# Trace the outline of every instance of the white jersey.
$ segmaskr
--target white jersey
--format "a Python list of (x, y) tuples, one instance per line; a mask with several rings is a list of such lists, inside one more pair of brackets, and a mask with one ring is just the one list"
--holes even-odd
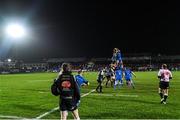
[(101, 70), (99, 73), (99, 75), (103, 76), (105, 74), (104, 71), (105, 70)]
[(160, 69), (158, 73), (158, 76), (161, 76), (161, 79), (160, 80), (165, 82), (169, 82), (169, 78), (171, 77), (172, 79), (172, 73), (167, 69)]

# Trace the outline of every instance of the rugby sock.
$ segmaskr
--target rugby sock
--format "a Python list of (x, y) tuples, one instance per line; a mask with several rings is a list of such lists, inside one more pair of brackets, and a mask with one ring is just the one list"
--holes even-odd
[(133, 83), (131, 84), (133, 88), (134, 90), (135, 88), (135, 87)]
[(96, 89), (97, 92), (100, 92), (98, 91), (99, 87), (99, 84)]
[(121, 85), (120, 83), (118, 87), (120, 90)]
[(106, 83), (106, 88), (108, 84), (108, 80)]
[(79, 117), (77, 118), (76, 119), (76, 120), (80, 120), (80, 117)]
[(113, 87), (113, 82), (111, 80), (111, 87)]
[(116, 85), (114, 85), (114, 91), (116, 89)]
[(162, 100), (163, 97), (163, 94), (161, 93), (159, 93), (159, 94)]
[(120, 83), (123, 87), (123, 81), (121, 79)]
[(100, 86), (100, 92), (102, 92), (102, 86)]
[(132, 80), (130, 81), (132, 82), (130, 82), (133, 89), (135, 89), (135, 86)]
[(165, 103), (168, 97), (168, 95), (164, 95), (164, 101)]
[(131, 84), (128, 80), (128, 84), (127, 84), (130, 89), (131, 85)]

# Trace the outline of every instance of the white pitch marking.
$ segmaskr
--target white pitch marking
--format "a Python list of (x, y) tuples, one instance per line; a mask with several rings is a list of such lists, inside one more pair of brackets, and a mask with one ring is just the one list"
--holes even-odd
[(138, 97), (138, 95), (116, 95), (114, 96), (118, 96), (131, 97)]
[(0, 118), (9, 119), (29, 119), (27, 118), (26, 118), (15, 116), (2, 115), (0, 115)]
[(96, 96), (117, 96), (130, 97), (138, 97), (138, 95), (125, 95), (121, 94), (123, 95), (117, 94), (116, 95), (110, 94), (91, 94), (93, 97), (93, 95)]
[(39, 93), (49, 93), (47, 92), (39, 91)]
[[(51, 110), (43, 114), (42, 114), (35, 118), (36, 119), (40, 119), (54, 112), (59, 109), (59, 107), (55, 107), (57, 108), (54, 108)], [(84, 97), (95, 91), (95, 89), (94, 89), (89, 92), (82, 95), (81, 97)]]
[(57, 108), (54, 108), (51, 110), (43, 114), (38, 116), (38, 117), (35, 118), (37, 119), (41, 119), (41, 118), (46, 116), (50, 114), (59, 109), (59, 107), (55, 107)]
[(84, 97), (95, 91), (95, 89), (94, 89), (89, 92), (82, 95), (81, 97)]

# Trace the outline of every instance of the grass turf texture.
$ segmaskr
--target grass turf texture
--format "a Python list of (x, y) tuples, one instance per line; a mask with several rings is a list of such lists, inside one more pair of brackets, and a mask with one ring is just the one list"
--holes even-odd
[[(158, 86), (157, 72), (135, 72), (138, 78), (134, 78), (135, 85), (136, 89), (129, 89), (125, 84), (120, 90), (111, 88), (111, 87), (107, 88), (103, 87), (103, 93), (99, 94), (95, 92), (90, 94), (86, 96), (81, 99), (81, 103), (79, 109), (81, 119), (140, 119), (138, 118), (145, 119), (173, 119), (180, 119), (180, 80), (180, 72), (173, 72), (173, 79), (170, 84), (170, 91), (168, 99), (166, 105), (160, 104), (160, 98), (157, 92)], [(26, 118), (35, 118), (40, 115), (58, 106), (58, 97), (51, 95), (50, 90), (50, 86), (53, 80), (57, 75), (57, 73), (35, 73), (31, 74), (18, 74), (4, 75), (0, 75), (0, 115), (14, 116), (18, 116)], [(98, 74), (94, 72), (88, 72), (84, 74), (84, 75), (91, 84), (87, 87), (81, 87), (81, 94), (86, 93), (96, 88), (97, 84), (96, 79)], [(49, 115), (45, 116), (44, 119), (56, 119), (60, 118), (59, 111), (55, 111)], [(69, 114), (68, 118), (72, 118), (72, 115)]]

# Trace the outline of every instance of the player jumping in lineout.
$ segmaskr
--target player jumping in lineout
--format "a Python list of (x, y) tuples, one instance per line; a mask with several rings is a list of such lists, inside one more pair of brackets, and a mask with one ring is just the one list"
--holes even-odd
[(113, 55), (111, 59), (112, 60), (112, 64), (116, 67), (116, 66), (121, 65), (122, 69), (123, 68), (123, 64), (121, 51), (117, 48), (114, 48), (113, 51)]

